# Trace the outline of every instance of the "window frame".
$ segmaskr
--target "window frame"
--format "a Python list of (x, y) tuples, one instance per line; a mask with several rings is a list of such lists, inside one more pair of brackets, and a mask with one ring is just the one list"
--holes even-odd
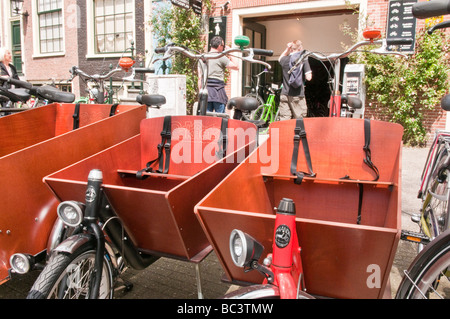
[[(87, 52), (86, 59), (94, 58), (113, 57), (132, 56), (130, 50), (125, 52), (121, 51), (115, 52), (106, 52), (98, 53), (96, 43), (96, 28), (94, 10), (94, 5), (95, 0), (87, 0), (86, 3), (87, 33)], [(132, 41), (136, 44), (136, 11), (135, 9), (136, 5), (135, 0), (132, 0), (132, 7), (130, 11), (132, 15)], [(126, 34), (125, 30), (124, 32), (120, 32)], [(125, 49), (129, 49), (126, 46)]]
[[(32, 1), (32, 11), (34, 15), (33, 31), (35, 36), (33, 36), (34, 44), (33, 57), (46, 57), (61, 56), (65, 55), (65, 18), (64, 16), (65, 0), (61, 0), (61, 7), (62, 8), (39, 12), (39, 0), (34, 0), (36, 1)], [(41, 47), (41, 27), (40, 23), (41, 15), (50, 14), (48, 13), (60, 12), (60, 34), (58, 38), (52, 37), (52, 39), (59, 39), (60, 43), (60, 50), (51, 52), (42, 52)]]

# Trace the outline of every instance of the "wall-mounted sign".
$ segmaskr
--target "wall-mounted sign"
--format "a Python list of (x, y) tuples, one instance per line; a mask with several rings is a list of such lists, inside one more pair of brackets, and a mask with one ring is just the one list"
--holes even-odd
[(408, 45), (401, 45), (397, 47), (388, 47), (388, 51), (398, 51), (406, 53), (413, 53), (415, 46), (415, 40), (416, 20), (412, 14), (412, 7), (418, 0), (390, 0), (389, 2), (387, 23), (386, 34), (386, 39), (411, 39), (413, 40), (412, 44)]
[(210, 40), (215, 36), (221, 36), (224, 41), (226, 44), (226, 34), (227, 20), (226, 16), (221, 16), (217, 17), (211, 17), (209, 20), (209, 32), (208, 41), (210, 44)]

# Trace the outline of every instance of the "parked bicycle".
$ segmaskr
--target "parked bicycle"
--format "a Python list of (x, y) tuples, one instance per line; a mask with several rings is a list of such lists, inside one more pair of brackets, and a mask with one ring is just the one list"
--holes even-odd
[(412, 39), (393, 38), (389, 39), (379, 39), (382, 33), (378, 30), (368, 30), (363, 31), (363, 35), (366, 40), (355, 44), (343, 53), (336, 53), (328, 55), (318, 52), (312, 52), (305, 50), (294, 65), (287, 73), (290, 74), (303, 63), (303, 61), (311, 57), (320, 61), (326, 61), (330, 62), (333, 70), (334, 78), (329, 71), (331, 96), (328, 104), (330, 117), (351, 117), (354, 112), (354, 109), (360, 109), (362, 106), (362, 102), (358, 97), (350, 95), (342, 95), (340, 92), (340, 79), (341, 59), (345, 58), (353, 52), (356, 52), (360, 47), (367, 46), (376, 46), (378, 47), (367, 52), (376, 54), (387, 55), (391, 54), (406, 57), (403, 53), (394, 51), (389, 51), (386, 49), (390, 46), (396, 46), (410, 44), (412, 43)]
[[(70, 171), (62, 180), (57, 175), (66, 169), (59, 171), (43, 179), (62, 202), (58, 207), (59, 224), (64, 223), (71, 231), (71, 236), (53, 248), (48, 262), (29, 293), (28, 298), (111, 298), (120, 275), (130, 266), (135, 269), (144, 269), (162, 256), (192, 261), (196, 264), (211, 251), (209, 243), (193, 213), (193, 206), (239, 163), (239, 156), (246, 157), (256, 144), (257, 134), (255, 125), (246, 122), (209, 116), (166, 116), (162, 118), (151, 118), (142, 120), (139, 134), (66, 168)], [(186, 48), (167, 46), (168, 57), (175, 52), (191, 54)], [(69, 191), (62, 197), (60, 185)], [(248, 50), (238, 48), (227, 50), (235, 52)], [(161, 101), (151, 96), (151, 104)], [(194, 58), (204, 56), (192, 54)], [(80, 177), (80, 182), (72, 183)]]
[(263, 71), (253, 76), (256, 80), (255, 86), (251, 88), (251, 92), (245, 95), (247, 97), (252, 97), (258, 100), (259, 104), (260, 105), (264, 104), (264, 94), (259, 94), (264, 90), (264, 86), (260, 84), (261, 80), (261, 76), (262, 76), (269, 72), (269, 71), (266, 67)]
[(30, 107), (22, 107), (34, 97), (34, 100), (32, 106), (35, 107), (38, 105), (38, 101), (45, 101), (44, 104), (56, 102), (67, 103), (72, 103), (76, 96), (70, 92), (64, 92), (53, 86), (48, 85), (38, 86), (33, 86), (31, 83), (24, 81), (2, 76), (0, 78), (0, 82), (14, 85), (14, 88), (8, 89), (0, 86), (0, 94), (6, 107), (2, 107), (2, 111), (9, 112), (15, 112), (27, 110)]
[[(148, 68), (141, 68), (133, 67), (134, 61), (129, 58), (121, 58), (119, 61), (118, 66), (105, 74), (94, 74), (90, 75), (76, 66), (73, 66), (70, 71), (72, 75), (69, 81), (72, 81), (76, 76), (80, 76), (86, 84), (89, 94), (88, 98), (81, 99), (79, 102), (101, 104), (112, 104), (114, 101), (114, 96), (115, 92), (112, 81), (112, 76), (120, 72), (131, 70), (131, 75), (122, 78), (122, 83), (126, 81), (129, 82), (145, 82), (142, 80), (136, 78), (136, 74), (153, 73), (155, 70)], [(107, 84), (107, 80), (109, 80), (109, 84)]]
[[(402, 239), (418, 243), (419, 254), (405, 273), (397, 293), (397, 298), (449, 298), (450, 282), (450, 244), (449, 211), (450, 189), (449, 181), (450, 175), (450, 132), (439, 130), (436, 134), (428, 154), (422, 174), (418, 197), (422, 199), (421, 213), (412, 216), (412, 220), (419, 224), (420, 232), (402, 231)], [(413, 5), (413, 15), (417, 18), (427, 18), (450, 14), (450, 1), (434, 1), (420, 2)], [(436, 30), (450, 27), (450, 21), (445, 21), (430, 27), (427, 33), (431, 34)], [(441, 101), (442, 110), (450, 111), (450, 94), (446, 94)]]
[(278, 108), (281, 89), (277, 85), (273, 84), (271, 85), (266, 85), (264, 89), (268, 93), (267, 100), (251, 113), (248, 119), (253, 120), (260, 121), (264, 122), (267, 127), (272, 123), (279, 120), (279, 108)]
[[(392, 195), (398, 193), (399, 155), (391, 155), (396, 158), (379, 157), (379, 152), (393, 154), (401, 151), (401, 132), (392, 123), (378, 122), (378, 129), (374, 129), (375, 121), (352, 119), (311, 118), (302, 120), (290, 121), (283, 127), (280, 122), (271, 126), (272, 131), (279, 130), (280, 142), (277, 165), (266, 167), (257, 159), (258, 151), (230, 175), (196, 207), (196, 213), (205, 225), (204, 230), (212, 237), (218, 255), (229, 278), (238, 282), (247, 281), (260, 284), (243, 288), (225, 296), (231, 298), (312, 298), (316, 296), (348, 298), (367, 298), (371, 296), (381, 298), (384, 294), (398, 241), (398, 199)], [(396, 298), (448, 297), (450, 268), (450, 230), (446, 229), (419, 254), (405, 274), (397, 293)], [(247, 196), (245, 200), (231, 203), (219, 200), (218, 196), (239, 197), (232, 187), (238, 183), (241, 189), (251, 188), (258, 196)], [(357, 44), (342, 54), (331, 55), (330, 59), (346, 56), (361, 46), (377, 43), (386, 48), (385, 40), (369, 40)], [(382, 275), (375, 290), (367, 275), (376, 268)], [(361, 160), (358, 152), (350, 151), (359, 143), (367, 156), (378, 156), (374, 162), (369, 158)], [(229, 235), (228, 255), (222, 242), (227, 231)], [(303, 145), (304, 157), (297, 161), (300, 139)], [(330, 100), (341, 106), (341, 96), (334, 95)], [(277, 209), (272, 209), (273, 203), (284, 196)], [(390, 226), (397, 239), (387, 238)], [(372, 181), (364, 175), (371, 171), (376, 174)], [(338, 117), (342, 114), (334, 109), (329, 116)], [(342, 162), (333, 164), (338, 151)], [(292, 159), (289, 166), (289, 151), (293, 146)], [(367, 170), (360, 171), (362, 163), (368, 164)], [(361, 132), (365, 137), (366, 144), (361, 143)], [(323, 59), (324, 55), (308, 54)], [(296, 165), (302, 165), (301, 172), (297, 171)], [(244, 272), (238, 273), (237, 267), (244, 268)], [(341, 130), (349, 130), (352, 134), (344, 134)], [(446, 2), (445, 8), (448, 12), (450, 2)], [(265, 251), (265, 261), (259, 262)], [(382, 214), (382, 207), (386, 208), (386, 215)], [(270, 137), (266, 144), (273, 145)], [(354, 239), (358, 242), (357, 246), (352, 244)], [(376, 50), (378, 54), (387, 52)], [(357, 225), (365, 225), (360, 230)], [(384, 186), (388, 192), (381, 191)], [(379, 164), (380, 171), (374, 164)], [(373, 233), (365, 233), (370, 229)]]

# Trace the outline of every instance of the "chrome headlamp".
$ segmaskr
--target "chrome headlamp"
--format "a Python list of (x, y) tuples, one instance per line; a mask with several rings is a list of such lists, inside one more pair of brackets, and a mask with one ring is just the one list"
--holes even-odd
[(16, 273), (23, 274), (27, 273), (30, 269), (31, 268), (31, 264), (30, 257), (24, 254), (20, 253), (15, 253), (17, 254), (13, 254), (10, 258), (10, 264), (12, 268)]
[(71, 227), (75, 227), (79, 225), (83, 221), (84, 215), (84, 210), (85, 206), (82, 203), (74, 201), (64, 201), (59, 204), (57, 209), (57, 213), (60, 219), (67, 225)]
[(233, 261), (236, 266), (241, 267), (249, 266), (253, 260), (259, 260), (264, 249), (262, 245), (249, 235), (239, 230), (235, 229), (230, 233), (230, 239), (229, 243), (231, 256)]

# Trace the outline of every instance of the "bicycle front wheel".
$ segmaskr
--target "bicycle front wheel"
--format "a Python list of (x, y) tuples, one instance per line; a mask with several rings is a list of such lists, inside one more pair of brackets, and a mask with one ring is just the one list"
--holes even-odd
[(428, 245), (415, 259), (407, 271), (400, 285), (396, 295), (396, 299), (434, 299), (438, 298), (443, 299), (450, 299), (450, 283), (449, 279), (450, 273), (450, 230), (447, 230)]
[(268, 124), (270, 124), (271, 123), (273, 119), (272, 115), (268, 110), (268, 106), (264, 104), (262, 105), (260, 105), (257, 109), (252, 112), (251, 119), (253, 120), (260, 121), (264, 121)]
[[(28, 294), (27, 299), (85, 299), (89, 297), (92, 275), (94, 269), (95, 255), (95, 250), (85, 250), (71, 255), (63, 254), (58, 254), (52, 257), (39, 276)], [(105, 299), (112, 298), (113, 290), (113, 285), (112, 272), (108, 262), (104, 259), (103, 266), (102, 276), (99, 294), (99, 299)]]

